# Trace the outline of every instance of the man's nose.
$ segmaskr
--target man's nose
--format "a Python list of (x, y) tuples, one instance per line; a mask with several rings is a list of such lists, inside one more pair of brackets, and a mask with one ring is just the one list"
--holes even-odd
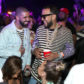
[(27, 20), (26, 21), (30, 22), (28, 21), (30, 21), (29, 17), (25, 19)]

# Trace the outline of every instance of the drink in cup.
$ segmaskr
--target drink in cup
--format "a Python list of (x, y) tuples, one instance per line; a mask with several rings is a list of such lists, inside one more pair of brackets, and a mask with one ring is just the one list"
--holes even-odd
[(50, 55), (51, 51), (52, 50), (46, 49), (43, 50), (44, 57), (48, 57)]

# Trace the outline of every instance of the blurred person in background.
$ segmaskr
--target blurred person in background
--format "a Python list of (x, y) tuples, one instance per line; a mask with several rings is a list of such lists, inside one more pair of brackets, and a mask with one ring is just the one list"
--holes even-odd
[(45, 60), (38, 68), (38, 73), (40, 78), (41, 76), (41, 80), (42, 84), (62, 84), (60, 83), (61, 79), (61, 77), (60, 79), (62, 72), (61, 74), (62, 70), (66, 69), (65, 68), (65, 64), (63, 62), (59, 61), (58, 62), (48, 61), (46, 62)]
[(5, 25), (3, 18), (3, 15), (0, 15), (0, 33), (1, 31)]
[[(3, 66), (2, 69), (1, 68), (3, 82), (0, 82), (0, 84), (23, 84), (22, 73), (22, 61), (20, 57), (15, 56), (11, 56), (9, 57), (8, 57)], [(1, 73), (0, 75), (1, 77)]]
[(30, 12), (30, 20), (28, 24), (28, 27), (30, 31), (30, 36), (31, 46), (32, 46), (35, 36), (36, 27), (35, 26), (36, 23), (32, 12)]
[(58, 16), (58, 23), (63, 26), (64, 26), (69, 29), (70, 29), (70, 30), (72, 33), (73, 37), (74, 45), (76, 44), (76, 30), (74, 26), (68, 21), (69, 14), (69, 10), (66, 8), (61, 8), (59, 13)]
[(82, 48), (79, 54), (78, 55), (82, 57), (78, 57), (80, 58), (76, 61), (79, 61), (77, 63), (79, 64), (77, 64), (71, 68), (71, 69), (69, 73), (64, 82), (64, 84), (84, 84), (84, 39), (83, 41), (83, 45), (80, 45), (82, 46), (78, 48)]
[(3, 21), (4, 19), (5, 26), (9, 24), (10, 24), (11, 20), (8, 14), (6, 12), (3, 16)]
[(77, 29), (77, 40), (80, 40), (84, 38), (84, 7), (83, 9), (82, 7), (80, 16), (79, 21), (79, 25)]

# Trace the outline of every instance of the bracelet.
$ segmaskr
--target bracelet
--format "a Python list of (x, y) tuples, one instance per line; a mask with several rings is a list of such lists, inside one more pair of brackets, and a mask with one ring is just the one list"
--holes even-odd
[(60, 52), (62, 56), (63, 57), (64, 57), (64, 53), (62, 52)]
[(64, 57), (64, 53), (62, 52), (58, 52), (59, 58), (60, 58)]

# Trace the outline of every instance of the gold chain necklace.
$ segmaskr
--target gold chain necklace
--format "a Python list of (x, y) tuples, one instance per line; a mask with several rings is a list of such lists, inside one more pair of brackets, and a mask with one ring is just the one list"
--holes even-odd
[(47, 28), (46, 34), (47, 32), (46, 41), (46, 48), (49, 48), (51, 45), (53, 41), (56, 37), (58, 28), (58, 24), (56, 24), (56, 27), (50, 36), (49, 34), (49, 30)]

